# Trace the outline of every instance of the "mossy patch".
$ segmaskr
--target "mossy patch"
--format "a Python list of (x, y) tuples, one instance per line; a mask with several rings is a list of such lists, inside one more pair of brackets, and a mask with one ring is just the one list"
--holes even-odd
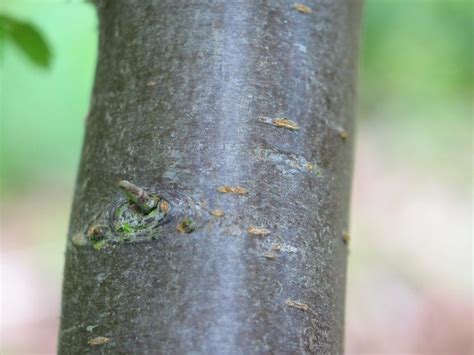
[(107, 244), (107, 240), (105, 239), (101, 239), (103, 240), (96, 241), (92, 241), (92, 246), (95, 250), (99, 250), (103, 249), (106, 245)]
[(133, 231), (132, 227), (127, 223), (125, 223), (121, 226), (121, 230), (126, 233), (132, 233)]

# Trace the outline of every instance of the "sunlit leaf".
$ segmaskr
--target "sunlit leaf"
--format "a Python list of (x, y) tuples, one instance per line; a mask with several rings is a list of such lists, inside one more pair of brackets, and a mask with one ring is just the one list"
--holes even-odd
[(50, 64), (51, 58), (51, 52), (46, 41), (40, 32), (31, 23), (22, 22), (5, 15), (0, 15), (0, 45), (2, 45), (5, 40), (11, 39), (33, 63), (41, 67), (46, 68)]

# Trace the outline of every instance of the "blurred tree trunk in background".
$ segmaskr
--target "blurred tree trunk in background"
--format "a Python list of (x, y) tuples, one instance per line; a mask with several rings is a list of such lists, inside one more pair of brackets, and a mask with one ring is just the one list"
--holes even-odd
[[(59, 353), (68, 354), (96, 352), (113, 353), (299, 353), (342, 353), (343, 340), (345, 277), (347, 246), (343, 236), (348, 227), (348, 209), (352, 165), (353, 113), (360, 1), (306, 1), (305, 6), (288, 1), (210, 1), (116, 0), (97, 2), (100, 24), (100, 47), (96, 78), (72, 212), (66, 257)], [(121, 192), (116, 184), (127, 179), (147, 192), (134, 202), (122, 196), (124, 189), (133, 198), (132, 186), (123, 182)]]

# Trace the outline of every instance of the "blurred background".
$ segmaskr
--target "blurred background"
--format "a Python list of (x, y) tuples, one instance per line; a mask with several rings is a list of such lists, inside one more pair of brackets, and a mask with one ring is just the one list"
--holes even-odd
[[(474, 2), (466, 0), (366, 0), (361, 53), (358, 125), (352, 204), (352, 225), (346, 310), (346, 350), (348, 354), (471, 354), (473, 350), (472, 255), (472, 202), (473, 34)], [(1, 111), (0, 131), (1, 169), (1, 316), (1, 354), (54, 354), (59, 322), (62, 268), (68, 222), (97, 53), (97, 20), (92, 5), (85, 1), (61, 0), (3, 0), (0, 5)]]

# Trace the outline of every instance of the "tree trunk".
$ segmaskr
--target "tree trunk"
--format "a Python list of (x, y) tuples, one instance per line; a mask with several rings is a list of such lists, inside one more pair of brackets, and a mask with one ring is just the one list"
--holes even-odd
[(72, 212), (66, 257), (59, 353), (167, 354), (196, 353), (210, 354), (293, 353), (342, 354), (348, 217), (352, 163), (353, 113), (360, 2), (352, 0), (305, 1), (305, 7), (286, 0), (264, 1), (108, 0), (97, 2), (100, 24), (100, 50), (95, 83)]

